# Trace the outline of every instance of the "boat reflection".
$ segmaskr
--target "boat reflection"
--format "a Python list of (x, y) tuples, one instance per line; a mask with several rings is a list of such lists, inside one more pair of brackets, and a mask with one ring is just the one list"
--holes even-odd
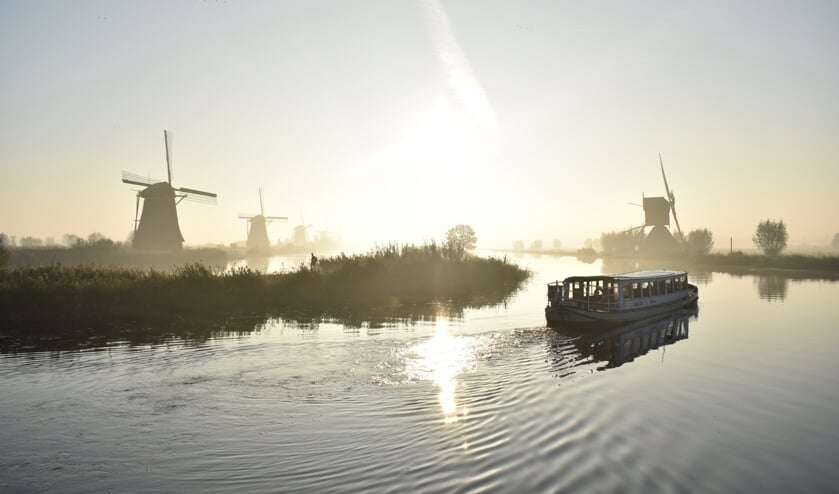
[(667, 346), (688, 338), (690, 319), (698, 317), (698, 307), (678, 311), (659, 317), (636, 322), (603, 331), (585, 332), (579, 330), (571, 331), (560, 328), (554, 331), (554, 336), (549, 343), (549, 352), (553, 355), (555, 363), (561, 370), (584, 363), (603, 362), (597, 369), (604, 370), (619, 367), (653, 350)]

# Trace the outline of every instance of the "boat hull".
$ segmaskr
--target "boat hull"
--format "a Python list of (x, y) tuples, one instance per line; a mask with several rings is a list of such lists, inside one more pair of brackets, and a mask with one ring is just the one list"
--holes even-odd
[(607, 327), (642, 320), (659, 315), (694, 306), (698, 300), (698, 288), (691, 285), (685, 297), (665, 303), (633, 309), (605, 311), (592, 310), (566, 305), (550, 306), (545, 308), (545, 316), (548, 325), (568, 325), (598, 327)]

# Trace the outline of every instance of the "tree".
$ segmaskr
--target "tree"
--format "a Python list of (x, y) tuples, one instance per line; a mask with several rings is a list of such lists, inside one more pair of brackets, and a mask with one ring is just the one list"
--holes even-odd
[(759, 224), (753, 237), (753, 243), (767, 255), (773, 256), (778, 254), (787, 247), (788, 237), (786, 226), (782, 220), (777, 222), (770, 220), (765, 220)]
[(832, 243), (832, 247), (836, 249), (839, 249), (839, 233), (836, 233), (833, 238)]
[(465, 252), (475, 248), (477, 241), (477, 237), (474, 230), (471, 226), (464, 224), (460, 224), (446, 231), (445, 248), (454, 254), (461, 256)]
[(71, 247), (79, 247), (84, 245), (84, 239), (77, 235), (73, 234), (63, 234), (63, 242), (66, 246)]
[(41, 247), (43, 244), (42, 239), (30, 236), (27, 236), (20, 239), (20, 246), (28, 248), (37, 247)]
[(711, 231), (707, 229), (697, 229), (692, 231), (688, 234), (686, 243), (688, 252), (694, 254), (708, 254), (712, 249), (714, 244), (713, 235)]
[(9, 255), (6, 246), (8, 242), (8, 238), (6, 234), (0, 233), (0, 268), (6, 265), (8, 261)]
[(91, 246), (104, 247), (109, 247), (114, 245), (113, 240), (109, 239), (99, 232), (96, 232), (89, 234), (87, 244)]

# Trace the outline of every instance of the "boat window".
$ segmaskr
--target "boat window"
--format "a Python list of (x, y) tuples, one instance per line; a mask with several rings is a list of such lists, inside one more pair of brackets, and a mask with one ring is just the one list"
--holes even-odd
[(665, 279), (665, 293), (671, 293), (673, 292), (672, 281), (671, 279), (667, 279), (666, 281)]
[(632, 297), (631, 288), (630, 284), (627, 284), (623, 285), (623, 298), (626, 299), (631, 299)]
[(658, 296), (659, 294), (659, 282), (657, 281), (653, 282), (652, 283), (651, 289), (652, 288), (651, 296)]
[(641, 289), (638, 282), (632, 284), (633, 299), (634, 298), (642, 298)]
[(649, 283), (647, 282), (642, 282), (641, 285), (641, 296), (644, 297), (648, 297), (650, 294)]
[(579, 299), (583, 298), (583, 283), (579, 281), (575, 281), (572, 285), (572, 290), (571, 299)]

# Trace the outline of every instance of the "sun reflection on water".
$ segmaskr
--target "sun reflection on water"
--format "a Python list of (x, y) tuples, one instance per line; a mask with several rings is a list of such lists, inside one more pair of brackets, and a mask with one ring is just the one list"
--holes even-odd
[(443, 418), (443, 422), (447, 424), (454, 423), (466, 418), (469, 413), (468, 407), (459, 407), (457, 401), (457, 389), (459, 384), (456, 378), (461, 372), (472, 369), (477, 365), (477, 359), (478, 341), (473, 337), (454, 337), (450, 334), (448, 320), (441, 319), (437, 323), (434, 336), (409, 348), (406, 357), (406, 372), (409, 380), (430, 380), (435, 382), (439, 389), (438, 398)]

